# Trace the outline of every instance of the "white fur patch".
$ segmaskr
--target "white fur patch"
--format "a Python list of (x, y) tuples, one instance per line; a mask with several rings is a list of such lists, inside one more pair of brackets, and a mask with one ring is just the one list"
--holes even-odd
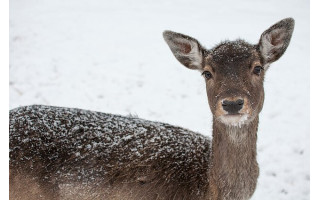
[(266, 60), (270, 60), (271, 59), (271, 55), (270, 53), (273, 46), (271, 43), (270, 35), (265, 35), (263, 36), (262, 37), (262, 45), (260, 46), (260, 50), (262, 54), (262, 55)]
[(189, 54), (187, 55), (190, 59), (191, 61), (192, 59), (192, 63), (191, 64), (195, 66), (201, 66), (202, 60), (202, 56), (201, 52), (200, 52), (197, 44), (191, 43), (191, 50)]
[(240, 115), (223, 115), (218, 118), (218, 120), (225, 124), (229, 126), (239, 127), (242, 128), (240, 127), (246, 123), (246, 122), (250, 122), (248, 120), (248, 115), (246, 114), (242, 114)]

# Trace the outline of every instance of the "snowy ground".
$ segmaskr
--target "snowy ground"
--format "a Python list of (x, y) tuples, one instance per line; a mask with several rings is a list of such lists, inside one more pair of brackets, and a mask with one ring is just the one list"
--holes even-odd
[(167, 29), (187, 34), (196, 38), (209, 49), (222, 40), (243, 38), (255, 44), (264, 30), (283, 18), (292, 17), (297, 21), (291, 44), (284, 56), (270, 67), (265, 82), (266, 97), (264, 108), (261, 114), (258, 137), (258, 160), (261, 170), (257, 189), (252, 199), (267, 200), (271, 199), (284, 200), (309, 200), (309, 33), (309, 2), (300, 0), (239, 1), (235, 0), (217, 1), (209, 0), (205, 1), (167, 0), (157, 1), (137, 0), (133, 1), (103, 0), (88, 1), (82, 0), (10, 0), (10, 108), (32, 104), (41, 104), (81, 108), (117, 114), (137, 114), (142, 118), (166, 122), (188, 128), (206, 135), (211, 135), (211, 116), (207, 102), (204, 81), (198, 72), (188, 70), (177, 62), (162, 38), (162, 32)]

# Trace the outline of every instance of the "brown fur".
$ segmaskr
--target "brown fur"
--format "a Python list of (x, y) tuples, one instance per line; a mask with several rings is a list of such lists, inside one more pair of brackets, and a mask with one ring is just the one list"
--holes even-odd
[[(10, 194), (10, 199), (20, 200), (24, 200), (35, 199), (35, 200), (40, 199), (44, 192), (38, 182), (33, 180), (32, 177), (28, 177), (24, 175), (12, 174), (11, 175), (11, 171), (9, 177), (10, 175), (9, 183), (10, 191), (9, 196)], [(41, 198), (44, 199), (44, 198), (45, 197)]]

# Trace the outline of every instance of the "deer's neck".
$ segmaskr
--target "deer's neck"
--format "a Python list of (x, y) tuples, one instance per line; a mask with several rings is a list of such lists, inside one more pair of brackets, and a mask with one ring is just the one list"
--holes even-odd
[(242, 200), (249, 199), (253, 193), (255, 189), (259, 172), (258, 165), (256, 159), (256, 143), (257, 139), (258, 117), (248, 124), (240, 126), (227, 126), (217, 121), (213, 120), (213, 134), (212, 153), (210, 169), (210, 179), (212, 190), (216, 191), (212, 193), (218, 194), (217, 199), (230, 200)]

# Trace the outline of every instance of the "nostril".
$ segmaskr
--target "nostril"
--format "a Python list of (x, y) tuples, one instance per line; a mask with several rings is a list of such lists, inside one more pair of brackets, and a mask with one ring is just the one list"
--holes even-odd
[(222, 100), (222, 105), (225, 110), (232, 104), (232, 101), (224, 100), (223, 102)]
[(231, 101), (226, 100), (222, 101), (222, 106), (226, 107), (224, 106), (230, 106), (228, 105), (232, 104), (232, 101)]
[(239, 99), (235, 102), (240, 106), (244, 104), (244, 100), (243, 99)]

